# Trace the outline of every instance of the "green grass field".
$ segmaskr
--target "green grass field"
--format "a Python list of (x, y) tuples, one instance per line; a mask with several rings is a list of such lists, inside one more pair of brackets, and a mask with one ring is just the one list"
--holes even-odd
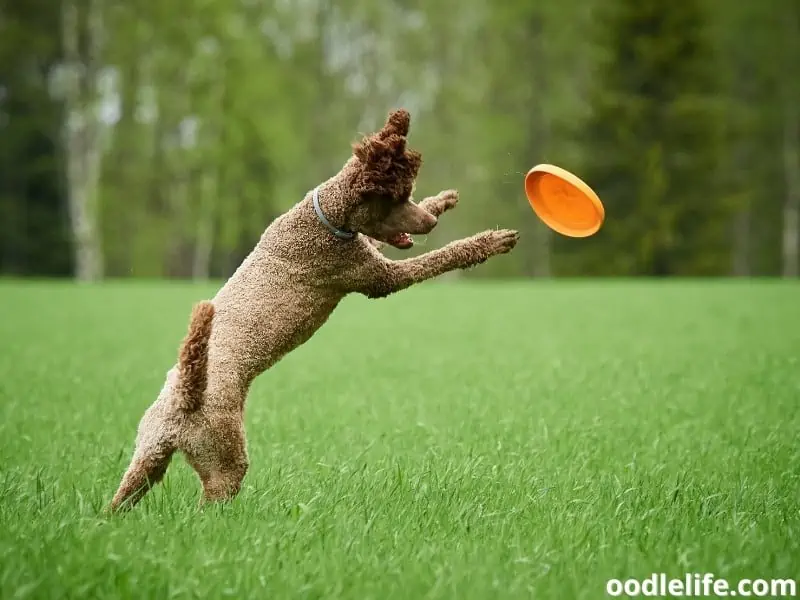
[(378, 302), (349, 297), (314, 338), (256, 381), (246, 411), (251, 466), (241, 495), (229, 506), (198, 510), (199, 484), (181, 457), (174, 461), (165, 482), (130, 514), (110, 519), (101, 514), (128, 462), (138, 419), (157, 394), (184, 333), (193, 301), (212, 296), (216, 288), (164, 283), (110, 283), (97, 288), (65, 284), (5, 282), (0, 285), (0, 587), (2, 598), (420, 598), (603, 598), (607, 579), (711, 572), (718, 577), (786, 578), (800, 575), (800, 285), (774, 282), (587, 282), (426, 285)]

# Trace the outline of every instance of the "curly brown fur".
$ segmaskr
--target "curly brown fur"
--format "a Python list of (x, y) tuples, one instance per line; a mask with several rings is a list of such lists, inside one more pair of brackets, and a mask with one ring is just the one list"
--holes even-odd
[(200, 407), (207, 382), (206, 372), (208, 344), (215, 310), (212, 302), (201, 302), (196, 305), (193, 312), (188, 332), (182, 344), (179, 356), (179, 371), (178, 392), (180, 399), (178, 406), (186, 412), (194, 412)]
[(406, 138), (393, 132), (384, 137), (380, 135), (368, 137), (354, 147), (354, 153), (363, 167), (358, 171), (351, 183), (354, 189), (361, 193), (372, 193), (398, 201), (404, 201), (410, 197), (413, 185), (422, 163), (421, 155), (415, 151), (406, 149)]
[(406, 147), (410, 118), (406, 110), (392, 112), (381, 130), (355, 144), (350, 158), (338, 173), (318, 186), (320, 206), (327, 220), (337, 229), (356, 233), (350, 240), (337, 237), (321, 221), (313, 208), (313, 191), (269, 225), (250, 254), (212, 300), (196, 307), (177, 364), (169, 370), (161, 393), (145, 413), (139, 425), (134, 456), (110, 507), (113, 511), (136, 504), (150, 486), (161, 479), (175, 450), (182, 452), (201, 480), (204, 501), (227, 500), (237, 495), (249, 466), (243, 423), (244, 405), (253, 380), (315, 334), (345, 296), (355, 293), (378, 299), (452, 270), (472, 268), (491, 257), (511, 251), (519, 237), (511, 230), (489, 230), (413, 258), (391, 261), (378, 251), (385, 244), (407, 249), (412, 244), (410, 235), (430, 233), (443, 213), (457, 206), (458, 192), (450, 189), (416, 203), (410, 198), (422, 160), (420, 154)]

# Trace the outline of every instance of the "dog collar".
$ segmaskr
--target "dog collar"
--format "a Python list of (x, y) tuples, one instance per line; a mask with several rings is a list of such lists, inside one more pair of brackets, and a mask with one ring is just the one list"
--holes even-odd
[(320, 206), (318, 188), (313, 189), (313, 206), (316, 214), (321, 223), (337, 237), (343, 239), (352, 239), (355, 235), (355, 233), (349, 231), (341, 230), (332, 225), (325, 216)]

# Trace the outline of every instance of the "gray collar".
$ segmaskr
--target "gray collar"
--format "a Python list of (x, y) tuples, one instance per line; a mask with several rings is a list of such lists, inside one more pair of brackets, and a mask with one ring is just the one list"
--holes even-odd
[(320, 206), (318, 188), (313, 189), (313, 204), (314, 210), (320, 222), (338, 238), (349, 240), (355, 237), (355, 232), (341, 230), (332, 225), (325, 216)]

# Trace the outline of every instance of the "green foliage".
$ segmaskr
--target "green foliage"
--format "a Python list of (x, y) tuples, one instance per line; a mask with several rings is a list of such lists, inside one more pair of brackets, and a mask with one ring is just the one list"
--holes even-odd
[(47, 72), (57, 61), (57, 22), (48, 2), (0, 2), (0, 272), (39, 275), (69, 275), (71, 268), (68, 229), (62, 191), (58, 143), (61, 116), (58, 104), (48, 94)]
[[(727, 271), (730, 253), (728, 231), (732, 207), (719, 191), (716, 181), (721, 153), (719, 109), (715, 104), (714, 54), (701, 5), (695, 0), (671, 4), (656, 0), (617, 0), (602, 20), (605, 44), (610, 50), (599, 70), (592, 99), (592, 113), (584, 131), (584, 166), (581, 173), (604, 200), (609, 218), (603, 230), (575, 254), (565, 259), (565, 271), (615, 275), (711, 275)], [(562, 243), (561, 247), (575, 247), (575, 243)]]
[[(463, 201), (413, 253), (492, 226), (517, 227), (523, 238), (507, 262), (491, 262), (463, 276), (779, 274), (786, 259), (780, 248), (788, 224), (784, 209), (800, 165), (795, 165), (790, 107), (800, 104), (800, 91), (790, 74), (800, 62), (788, 23), (798, 18), (796, 1), (761, 4), (744, 0), (692, 0), (680, 3), (621, 0), (423, 2), (419, 0), (254, 3), (237, 0), (191, 0), (182, 3), (94, 0), (101, 9), (99, 97), (87, 97), (81, 113), (90, 119), (103, 114), (99, 202), (103, 262), (110, 277), (204, 277), (230, 274), (273, 218), (297, 202), (313, 185), (333, 174), (348, 157), (350, 142), (379, 125), (389, 109), (403, 105), (413, 112), (412, 143), (424, 153), (418, 197), (458, 187)], [(71, 267), (66, 201), (63, 90), (59, 32), (62, 8), (73, 1), (86, 8), (90, 0), (1, 1), (0, 15), (0, 117), (2, 272), (65, 274)], [(598, 190), (608, 209), (605, 227), (593, 239), (573, 240), (554, 235), (532, 213), (523, 195), (523, 173), (540, 162), (556, 163), (580, 175)], [(85, 62), (90, 40), (83, 31), (81, 49)]]
[(771, 3), (745, 2), (727, 2), (717, 0), (711, 4), (716, 17), (713, 21), (719, 49), (729, 59), (720, 65), (720, 96), (725, 101), (722, 111), (726, 124), (725, 137), (726, 154), (721, 179), (728, 192), (740, 198), (739, 233), (741, 272), (774, 275), (781, 272), (780, 238), (782, 225), (781, 206), (785, 196), (786, 166), (781, 157), (785, 125), (784, 105), (788, 94), (792, 99), (789, 103), (800, 104), (800, 97), (790, 73), (800, 68), (800, 55), (793, 51), (785, 33), (787, 23), (800, 20), (800, 10), (793, 0), (777, 0)]

